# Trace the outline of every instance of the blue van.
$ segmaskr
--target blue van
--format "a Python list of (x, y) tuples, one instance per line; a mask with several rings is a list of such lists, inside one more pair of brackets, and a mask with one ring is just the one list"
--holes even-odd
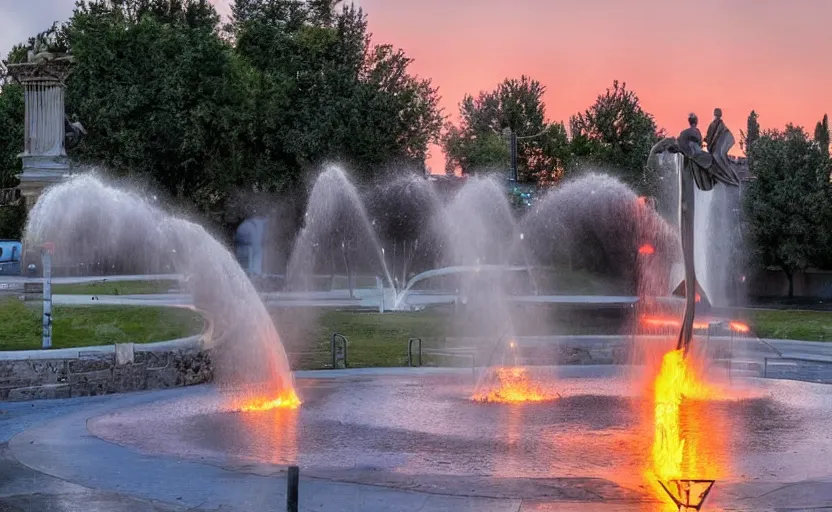
[(0, 275), (20, 275), (21, 271), (22, 243), (17, 240), (8, 240), (0, 239)]

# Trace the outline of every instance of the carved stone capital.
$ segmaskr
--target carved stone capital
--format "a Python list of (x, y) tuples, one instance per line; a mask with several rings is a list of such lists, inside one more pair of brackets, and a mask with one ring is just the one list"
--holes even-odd
[(15, 80), (25, 86), (28, 83), (36, 82), (43, 83), (54, 82), (62, 85), (71, 72), (73, 61), (73, 56), (62, 56), (35, 62), (30, 62), (11, 64), (7, 65), (9, 75)]

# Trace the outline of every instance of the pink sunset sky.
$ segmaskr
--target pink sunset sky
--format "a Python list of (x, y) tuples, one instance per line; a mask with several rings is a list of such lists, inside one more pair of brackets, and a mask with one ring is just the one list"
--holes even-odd
[[(564, 120), (589, 106), (617, 78), (638, 94), (645, 109), (654, 115), (658, 124), (674, 135), (686, 126), (687, 112), (695, 111), (703, 122), (709, 122), (714, 107), (722, 107), (725, 121), (738, 137), (752, 108), (758, 112), (763, 128), (781, 127), (788, 122), (803, 125), (811, 134), (817, 121), (832, 108), (832, 2), (825, 0), (706, 0), (691, 2), (648, 0), (423, 0), (419, 1), (361, 0), (360, 5), (366, 10), (375, 41), (394, 43), (414, 58), (413, 71), (432, 80), (440, 89), (444, 109), (456, 120), (457, 107), (464, 94), (492, 88), (504, 78), (527, 74), (547, 85), (545, 101), (550, 120)], [(430, 164), (434, 173), (444, 171), (443, 157), (434, 149)]]
[[(367, 12), (375, 42), (388, 42), (404, 49), (414, 60), (412, 71), (431, 80), (439, 87), (445, 113), (456, 119), (457, 106), (464, 94), (492, 88), (505, 78), (526, 74), (547, 85), (546, 103), (549, 119), (558, 122), (589, 106), (616, 78), (639, 94), (644, 108), (655, 116), (659, 126), (674, 134), (683, 129), (688, 111), (696, 112), (704, 124), (709, 121), (714, 106), (723, 108), (725, 121), (738, 137), (750, 110), (756, 109), (764, 128), (781, 127), (790, 122), (804, 126), (811, 134), (817, 121), (832, 108), (832, 0), (824, 0), (520, 0), (360, 0), (356, 2)], [(0, 42), (5, 50), (56, 20), (64, 20), (70, 16), (74, 0), (0, 0)], [(435, 147), (429, 164), (433, 172), (444, 172), (444, 158)], [(213, 0), (222, 14), (226, 14), (229, 0)]]

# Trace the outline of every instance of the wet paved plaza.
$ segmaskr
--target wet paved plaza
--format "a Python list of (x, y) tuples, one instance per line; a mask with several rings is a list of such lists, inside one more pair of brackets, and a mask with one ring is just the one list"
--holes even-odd
[[(308, 372), (297, 378), (304, 405), (296, 411), (234, 412), (214, 389), (207, 387), (37, 404), (4, 404), (0, 425), (17, 429), (9, 434), (8, 457), (42, 478), (55, 477), (112, 500), (119, 496), (149, 510), (249, 510), (278, 510), (285, 484), (284, 464), (299, 463), (302, 473), (302, 510), (662, 510), (645, 472), (649, 465), (651, 430), (649, 402), (634, 373), (611, 367), (536, 368), (535, 377), (561, 395), (555, 401), (530, 404), (483, 404), (470, 401), (472, 379), (470, 370), (403, 369)], [(687, 438), (696, 445), (700, 476), (719, 480), (709, 500), (710, 510), (766, 510), (802, 506), (800, 510), (832, 503), (832, 436), (827, 433), (832, 401), (827, 386), (790, 380), (734, 379), (730, 395), (717, 402), (692, 404), (683, 423)]]

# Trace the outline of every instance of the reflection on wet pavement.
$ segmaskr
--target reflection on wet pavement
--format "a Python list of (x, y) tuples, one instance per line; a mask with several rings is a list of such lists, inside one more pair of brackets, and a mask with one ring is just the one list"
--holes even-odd
[[(384, 377), (365, 379), (299, 380), (304, 405), (299, 409), (242, 413), (225, 410), (216, 396), (208, 392), (199, 397), (142, 406), (93, 419), (87, 424), (92, 434), (148, 453), (169, 454), (268, 475), (280, 470), (272, 465), (301, 464), (306, 475), (445, 493), (501, 497), (626, 500), (647, 499), (654, 495), (645, 479), (652, 439), (651, 403), (625, 377), (557, 379), (556, 385), (561, 398), (551, 402), (512, 404), (484, 404), (471, 401), (471, 381), (452, 376)], [(738, 391), (735, 397), (714, 402), (688, 401), (680, 420), (684, 434), (698, 446), (697, 459), (685, 461), (693, 471), (724, 482), (788, 481), (832, 474), (830, 458), (816, 456), (830, 444), (820, 429), (831, 403), (819, 391), (797, 393), (790, 382), (761, 382), (755, 389)]]

